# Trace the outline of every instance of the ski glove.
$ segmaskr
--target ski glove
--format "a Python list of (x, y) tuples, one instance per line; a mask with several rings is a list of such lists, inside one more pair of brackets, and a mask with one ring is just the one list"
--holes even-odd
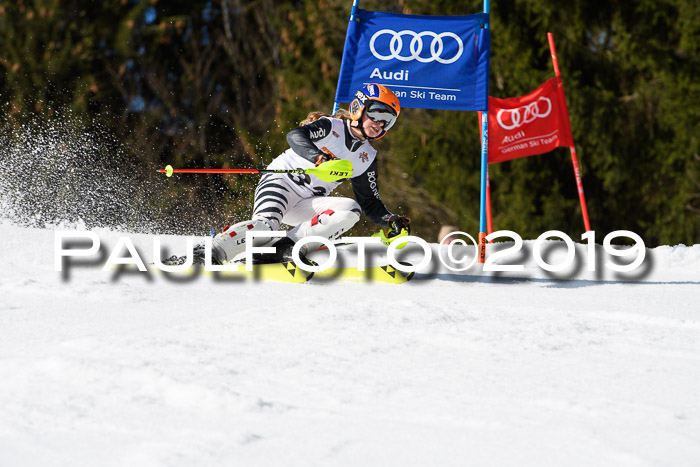
[(332, 160), (337, 159), (336, 155), (325, 153), (324, 154), (320, 154), (316, 157), (315, 162), (315, 166), (318, 166), (323, 163)]
[(407, 229), (406, 230), (409, 235), (411, 231), (410, 226), (410, 218), (394, 214), (388, 219), (388, 223), (390, 228), (387, 238), (391, 238), (400, 234), (403, 229)]

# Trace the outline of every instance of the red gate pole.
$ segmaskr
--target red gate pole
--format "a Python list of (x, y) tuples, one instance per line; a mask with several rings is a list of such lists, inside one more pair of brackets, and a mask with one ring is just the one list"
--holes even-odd
[[(569, 147), (571, 155), (576, 181), (581, 207), (584, 224), (586, 231), (587, 232), (591, 230), (582, 182), (580, 170), (576, 154), (575, 144)], [(568, 110), (564, 93), (564, 89), (558, 64), (554, 42), (552, 34), (548, 31), (547, 35), (554, 69), (557, 80), (557, 85), (562, 95), (562, 100), (566, 122), (571, 132)]]

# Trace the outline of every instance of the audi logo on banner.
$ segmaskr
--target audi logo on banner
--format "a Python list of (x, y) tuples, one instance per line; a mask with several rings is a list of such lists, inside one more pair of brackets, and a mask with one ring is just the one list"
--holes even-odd
[[(375, 57), (380, 60), (388, 60), (395, 59), (406, 62), (416, 60), (423, 63), (427, 63), (435, 61), (442, 64), (451, 64), (458, 60), (462, 55), (464, 48), (463, 42), (458, 35), (451, 32), (436, 33), (431, 31), (416, 32), (409, 30), (404, 30), (397, 32), (390, 29), (383, 29), (378, 31), (371, 37), (369, 45), (370, 50)], [(377, 39), (384, 35), (388, 35), (392, 37), (389, 43), (389, 54), (382, 54), (377, 51), (375, 44)], [(444, 49), (443, 39), (450, 40), (454, 40), (458, 46), (458, 51), (451, 57), (442, 57)], [(433, 38), (429, 47), (430, 57), (421, 57), (424, 45), (423, 37)], [(408, 36), (412, 38), (409, 44), (410, 55), (402, 54), (404, 47), (403, 36)]]
[[(500, 109), (497, 114), (497, 119), (499, 126), (506, 130), (513, 130), (533, 121), (537, 118), (544, 118), (551, 114), (552, 106), (551, 101), (548, 97), (540, 96), (538, 100), (529, 104), (513, 109)], [(509, 115), (511, 124), (504, 123), (502, 119), (503, 114)]]

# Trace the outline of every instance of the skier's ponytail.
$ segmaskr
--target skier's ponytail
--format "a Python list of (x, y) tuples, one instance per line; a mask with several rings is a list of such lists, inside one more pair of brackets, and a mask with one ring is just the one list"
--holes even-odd
[[(316, 121), (322, 117), (331, 117), (331, 115), (320, 111), (311, 111), (304, 120), (300, 122), (300, 126), (303, 126), (309, 123)], [(333, 117), (338, 118), (345, 120), (350, 120), (351, 118), (350, 114), (347, 110), (343, 109), (339, 109)]]

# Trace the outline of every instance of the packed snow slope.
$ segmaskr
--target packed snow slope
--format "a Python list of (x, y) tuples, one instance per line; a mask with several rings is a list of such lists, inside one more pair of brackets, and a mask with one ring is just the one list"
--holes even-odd
[[(328, 281), (299, 284), (223, 281), (207, 276), (191, 280), (152, 273), (101, 271), (118, 238), (127, 234), (147, 262), (152, 261), (151, 237), (97, 229), (102, 245), (99, 255), (58, 273), (54, 267), (54, 231), (0, 223), (0, 460), (1, 466), (314, 466), (696, 466), (700, 464), (700, 245), (650, 248), (639, 271), (626, 275), (614, 274), (605, 265), (609, 259), (599, 246), (596, 272), (588, 272), (585, 260), (564, 273), (546, 273), (532, 261), (532, 241), (507, 262), (525, 264), (523, 273), (484, 273), (477, 265), (461, 274), (431, 264), (406, 285)], [(172, 252), (184, 246), (184, 238), (163, 237), (163, 246)], [(420, 262), (422, 250), (407, 249), (407, 259)], [(555, 246), (548, 259), (553, 265), (565, 251)], [(586, 246), (577, 244), (576, 258), (586, 258)]]

